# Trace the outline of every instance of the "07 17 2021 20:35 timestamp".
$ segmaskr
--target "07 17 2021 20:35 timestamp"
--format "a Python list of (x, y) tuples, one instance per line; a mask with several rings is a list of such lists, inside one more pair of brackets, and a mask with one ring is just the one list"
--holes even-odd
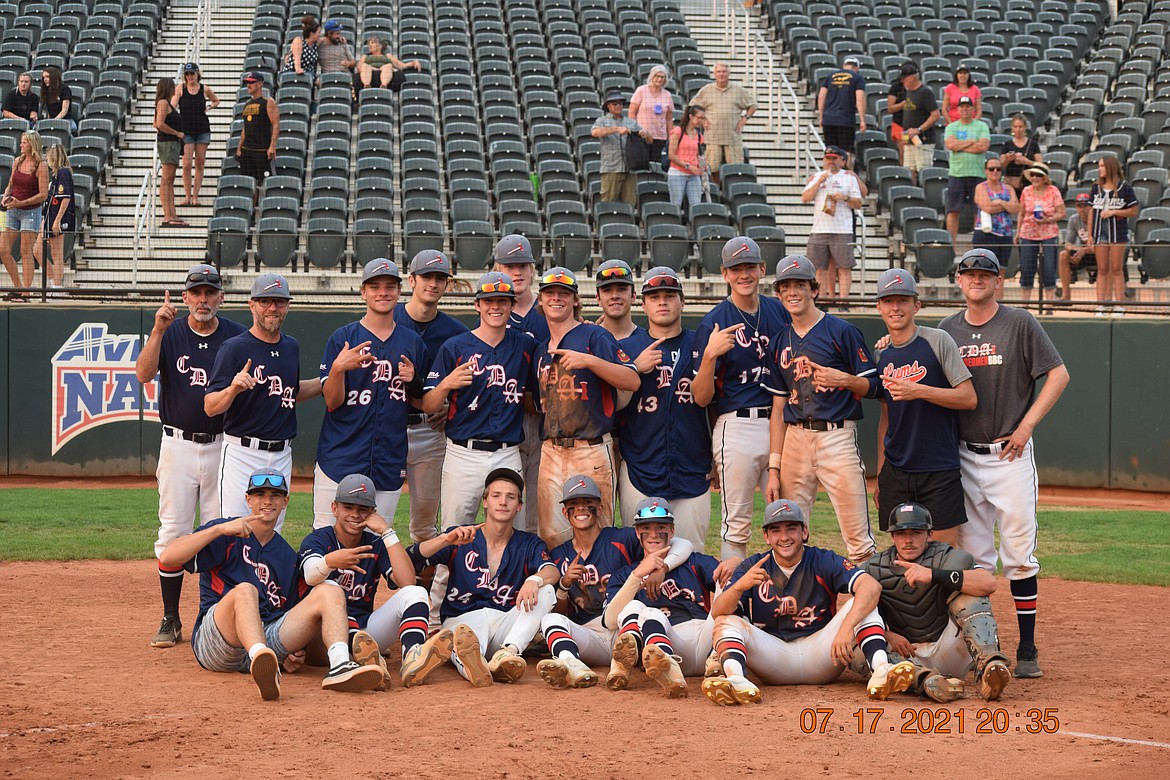
[(980, 708), (971, 713), (961, 709), (904, 708), (894, 723), (883, 708), (861, 708), (834, 721), (835, 707), (804, 708), (799, 715), (799, 726), (803, 733), (853, 732), (859, 734), (895, 733), (906, 734), (956, 734), (1057, 733), (1060, 727), (1057, 708), (1033, 708), (1017, 711), (1001, 708)]

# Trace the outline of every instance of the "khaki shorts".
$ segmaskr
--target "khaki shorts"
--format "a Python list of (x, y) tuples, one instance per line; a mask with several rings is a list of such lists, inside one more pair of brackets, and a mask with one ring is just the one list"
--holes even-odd
[(159, 141), (157, 145), (160, 163), (164, 165), (178, 165), (181, 161), (183, 144), (177, 137), (174, 142), (168, 141)]
[(717, 172), (723, 164), (743, 164), (744, 156), (742, 143), (725, 145), (707, 144), (705, 150), (705, 158), (711, 170)]
[(905, 167), (912, 171), (918, 171), (933, 166), (933, 160), (934, 144), (926, 144), (916, 145), (907, 141), (904, 146), (904, 163)]

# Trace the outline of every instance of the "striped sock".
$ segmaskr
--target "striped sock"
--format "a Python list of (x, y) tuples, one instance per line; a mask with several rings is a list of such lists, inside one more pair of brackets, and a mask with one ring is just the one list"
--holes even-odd
[(184, 573), (182, 569), (172, 570), (163, 568), (160, 564), (158, 568), (164, 615), (175, 617), (179, 617), (179, 608), (183, 583), (183, 577)]
[(642, 622), (642, 630), (644, 637), (645, 645), (657, 645), (662, 651), (668, 655), (675, 655), (675, 651), (666, 632), (666, 627), (659, 621), (655, 619), (648, 619)]
[(580, 649), (567, 630), (560, 626), (552, 626), (545, 634), (546, 641), (551, 655), (555, 658), (566, 661), (565, 653), (574, 658), (580, 658)]
[(424, 600), (407, 605), (400, 624), (399, 635), (404, 659), (407, 652), (425, 641), (428, 626), (429, 606)]
[(716, 641), (715, 648), (726, 676), (746, 676), (746, 649), (742, 641), (738, 639), (727, 638)]
[(1035, 575), (1026, 579), (1011, 581), (1010, 586), (1014, 601), (1020, 636), (1019, 644), (1023, 647), (1032, 647), (1035, 643), (1035, 636), (1036, 614), (1038, 595), (1037, 577)]
[(638, 655), (640, 656), (645, 644), (645, 641), (639, 625), (638, 612), (629, 612), (622, 615), (620, 619), (619, 635), (628, 633), (633, 635), (636, 641)]
[[(855, 637), (858, 645), (862, 650), (871, 669), (875, 669), (880, 665), (889, 660), (886, 653), (887, 647), (884, 630), (880, 625), (868, 625), (859, 629)], [(880, 653), (879, 658), (874, 656)]]

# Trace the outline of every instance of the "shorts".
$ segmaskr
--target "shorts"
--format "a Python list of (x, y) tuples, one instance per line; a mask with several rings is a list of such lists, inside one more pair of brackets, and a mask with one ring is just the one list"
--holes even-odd
[(856, 266), (856, 260), (853, 250), (853, 235), (844, 233), (814, 233), (809, 235), (806, 250), (809, 258), (817, 270), (827, 270), (830, 265), (830, 260), (839, 268), (852, 268)]
[(899, 504), (910, 501), (921, 504), (929, 510), (932, 516), (934, 530), (943, 530), (955, 527), (967, 522), (964, 493), (959, 469), (930, 472), (907, 472), (893, 465), (887, 460), (878, 476), (878, 502), (879, 528), (887, 532), (890, 512)]
[(855, 146), (855, 139), (857, 132), (856, 126), (823, 125), (823, 130), (824, 140), (826, 145), (833, 145), (839, 147), (848, 153), (853, 153)]
[(926, 144), (916, 145), (907, 141), (904, 146), (904, 165), (911, 171), (918, 171), (933, 166), (934, 144)]
[(183, 143), (188, 145), (192, 144), (203, 145), (209, 145), (211, 141), (211, 134), (209, 130), (208, 132), (195, 134), (186, 134), (184, 137)]
[(258, 184), (263, 182), (264, 178), (271, 172), (272, 162), (268, 157), (266, 150), (256, 151), (244, 149), (240, 151), (237, 158), (239, 162), (241, 174), (254, 178)]
[(157, 147), (160, 163), (164, 165), (177, 165), (180, 163), (182, 154), (182, 143), (177, 140), (173, 141), (157, 141)]
[[(223, 636), (214, 620), (214, 612), (217, 605), (213, 605), (204, 615), (197, 629), (191, 638), (192, 649), (197, 661), (202, 667), (211, 671), (222, 672), (246, 671), (248, 663), (247, 649), (231, 645)], [(289, 653), (280, 640), (279, 633), (287, 613), (264, 625), (265, 643), (275, 652), (282, 663)]]
[(949, 176), (948, 181), (946, 208), (947, 213), (961, 212), (965, 206), (973, 204), (977, 185), (985, 180), (977, 177), (957, 177)]
[(735, 143), (726, 145), (706, 144), (705, 158), (710, 168), (717, 173), (723, 164), (741, 164), (745, 161), (742, 140)]
[(40, 207), (27, 209), (8, 207), (6, 221), (6, 229), (10, 231), (31, 232), (36, 232), (40, 229), (42, 214)]

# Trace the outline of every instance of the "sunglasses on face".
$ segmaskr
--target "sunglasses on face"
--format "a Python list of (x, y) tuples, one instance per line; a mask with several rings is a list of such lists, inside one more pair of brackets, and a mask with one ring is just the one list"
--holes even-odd
[(276, 475), (261, 474), (259, 475), (253, 475), (250, 479), (250, 488), (260, 488), (269, 487), (287, 491), (286, 481), (283, 475), (275, 474)]
[(604, 269), (599, 272), (599, 277), (603, 279), (624, 278), (632, 276), (632, 272), (628, 269), (620, 266), (615, 266), (610, 268)]
[(500, 292), (509, 293), (513, 292), (513, 285), (509, 282), (501, 280), (497, 280), (490, 283), (480, 284), (480, 291), (485, 293), (494, 292)]
[(994, 167), (988, 167), (985, 169), (989, 172), (998, 172), (1003, 171), (1001, 167), (996, 166)]

